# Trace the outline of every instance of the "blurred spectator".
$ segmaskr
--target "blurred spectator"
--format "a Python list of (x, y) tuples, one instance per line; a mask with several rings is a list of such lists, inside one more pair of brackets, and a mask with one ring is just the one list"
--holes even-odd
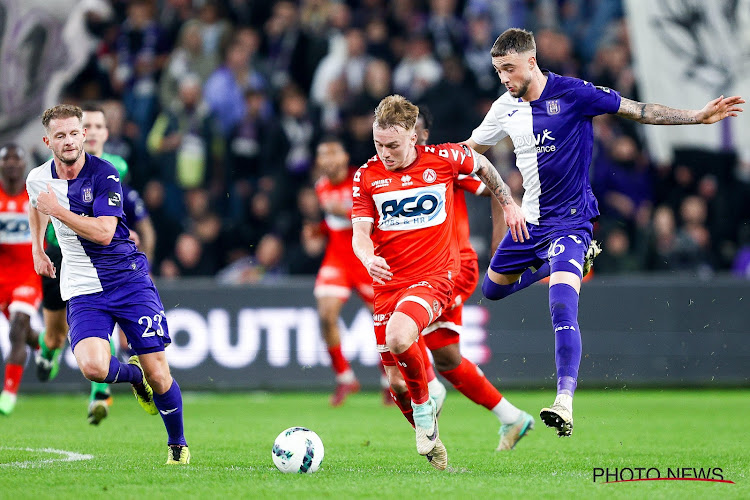
[(318, 132), (314, 122), (309, 113), (307, 96), (294, 86), (290, 85), (283, 90), (280, 97), (279, 115), (269, 129), (265, 147), (274, 154), (269, 158), (269, 167), (273, 175), (277, 180), (277, 194), (279, 203), (286, 207), (293, 206), (297, 190), (309, 180), (309, 173), (312, 166), (314, 145), (317, 141)]
[(652, 183), (648, 163), (640, 153), (634, 140), (626, 135), (611, 139), (603, 154), (598, 154), (594, 164), (592, 187), (600, 202), (600, 209), (603, 219), (611, 218), (626, 222), (629, 236), (633, 237), (637, 229), (645, 229), (650, 219), (652, 206)]
[(152, 270), (159, 270), (161, 266), (162, 261), (170, 255), (177, 237), (183, 229), (179, 220), (168, 209), (166, 203), (166, 194), (163, 184), (157, 180), (151, 180), (144, 186), (142, 199), (152, 219), (154, 229), (157, 235), (153, 261), (151, 266)]
[(219, 283), (226, 284), (271, 283), (278, 281), (287, 274), (282, 264), (285, 251), (283, 241), (277, 236), (273, 234), (266, 234), (259, 243), (254, 256), (239, 259), (217, 273), (217, 279)]
[(393, 73), (393, 86), (395, 91), (413, 101), (418, 101), (423, 95), (426, 90), (438, 82), (442, 75), (441, 67), (433, 54), (429, 39), (422, 34), (414, 34), (407, 43), (405, 55), (396, 66)]
[(265, 94), (261, 91), (247, 90), (245, 94), (245, 114), (231, 134), (228, 145), (227, 158), (228, 174), (231, 192), (230, 200), (230, 216), (238, 216), (256, 186), (261, 176), (271, 174), (270, 169), (267, 165), (268, 151), (264, 151), (263, 145), (272, 116), (272, 111)]
[(371, 59), (367, 54), (364, 34), (361, 29), (351, 28), (345, 32), (345, 45), (341, 47), (332, 46), (332, 50), (323, 58), (314, 73), (310, 95), (311, 101), (320, 106), (330, 105), (335, 97), (329, 90), (331, 82), (342, 78), (345, 85), (343, 91), (345, 95), (357, 94), (362, 91), (367, 66)]
[(263, 43), (261, 51), (268, 64), (270, 75), (270, 82), (274, 91), (279, 91), (291, 83), (297, 84), (306, 95), (310, 89), (312, 76), (319, 62), (326, 52), (326, 41), (322, 38), (306, 34), (301, 28), (299, 21), (299, 12), (295, 2), (287, 0), (279, 0), (273, 6), (271, 16), (265, 23)]
[(663, 271), (684, 271), (701, 272), (707, 269), (708, 264), (705, 254), (690, 232), (677, 231), (674, 213), (669, 206), (661, 205), (654, 210), (653, 229), (648, 245), (646, 257), (646, 266), (648, 270)]
[(385, 60), (379, 59), (373, 59), (368, 64), (365, 71), (364, 82), (364, 86), (362, 90), (359, 94), (353, 96), (351, 100), (350, 110), (355, 109), (359, 112), (363, 110), (367, 110), (372, 114), (380, 101), (385, 97), (392, 93), (391, 82), (391, 68)]
[(614, 227), (606, 233), (602, 246), (605, 251), (596, 259), (594, 269), (597, 274), (624, 274), (637, 272), (643, 268), (642, 264), (632, 251), (630, 239), (627, 232), (623, 229), (619, 227)]
[(372, 126), (374, 119), (374, 113), (375, 107), (372, 107), (368, 101), (365, 99), (356, 101), (349, 111), (345, 136), (346, 150), (349, 152), (352, 165), (361, 165), (367, 162), (367, 160), (375, 154), (372, 136)]
[[(550, 29), (544, 29), (535, 34), (537, 49), (537, 55), (540, 61), (544, 61), (544, 68), (554, 72), (566, 76), (580, 77), (580, 65), (574, 55), (571, 41), (564, 33)], [(596, 85), (603, 85), (598, 80)]]
[(180, 80), (189, 74), (195, 75), (200, 79), (201, 87), (208, 77), (216, 68), (219, 62), (219, 54), (204, 53), (199, 23), (195, 21), (189, 21), (183, 25), (180, 31), (176, 47), (172, 52), (166, 64), (165, 69), (161, 77), (159, 94), (160, 104), (163, 109), (169, 108), (177, 95)]
[(148, 136), (148, 149), (155, 157), (161, 179), (168, 184), (172, 184), (181, 190), (210, 185), (216, 191), (224, 185), (223, 166), (224, 143), (208, 107), (201, 99), (200, 79), (192, 75), (186, 75), (181, 81), (179, 87), (179, 100), (167, 110), (160, 114)]
[(177, 238), (172, 256), (161, 263), (160, 270), (161, 276), (167, 278), (210, 276), (215, 274), (216, 270), (213, 259), (204, 252), (204, 248), (199, 240), (195, 235), (188, 233), (182, 233)]
[(132, 136), (128, 134), (126, 129), (127, 125), (125, 121), (125, 109), (121, 102), (116, 100), (109, 100), (102, 103), (102, 106), (106, 120), (109, 135), (104, 147), (104, 151), (108, 153), (120, 156), (126, 161), (129, 167), (129, 177), (128, 181), (131, 186), (140, 186), (145, 182), (144, 177), (147, 169), (146, 165), (136, 164), (134, 156), (134, 148)]
[(172, 47), (178, 44), (178, 40), (185, 24), (194, 19), (195, 13), (192, 0), (159, 0), (157, 9), (158, 13), (158, 21), (164, 30), (169, 46)]
[(222, 15), (218, 0), (204, 0), (199, 7), (197, 23), (198, 23), (202, 45), (202, 51), (205, 56), (217, 61), (220, 57), (222, 49), (227, 44), (232, 33), (232, 26)]
[(113, 88), (121, 93), (128, 118), (134, 122), (138, 128), (138, 141), (143, 141), (158, 111), (157, 84), (159, 74), (168, 56), (169, 49), (165, 35), (155, 19), (152, 3), (147, 0), (134, 0), (127, 6), (127, 15), (116, 42), (116, 65), (112, 76)]
[(478, 14), (471, 14), (468, 19), (467, 33), (468, 37), (467, 43), (462, 52), (467, 69), (471, 72), (477, 87), (483, 96), (493, 99), (497, 97), (499, 81), (490, 57), (489, 52), (495, 40), (491, 27), (491, 23), (487, 16)]
[(460, 56), (466, 39), (466, 27), (463, 19), (456, 15), (457, 7), (457, 0), (429, 0), (429, 13), (426, 22), (425, 28), (431, 39), (436, 57), (441, 60), (451, 56)]
[(472, 106), (467, 106), (466, 103), (471, 101), (476, 91), (468, 82), (465, 73), (465, 69), (458, 57), (451, 56), (444, 59), (442, 63), (442, 70), (443, 78), (433, 86), (427, 89), (419, 103), (427, 104), (433, 116), (433, 124), (430, 130), (430, 141), (435, 144), (457, 140), (461, 137), (469, 137), (473, 129), (481, 120)]
[(210, 75), (205, 84), (203, 94), (205, 100), (219, 122), (223, 134), (226, 138), (245, 114), (245, 106), (244, 93), (248, 90), (263, 90), (265, 86), (265, 81), (263, 77), (251, 64), (252, 54), (251, 49), (248, 45), (237, 40), (233, 40), (226, 49), (224, 56), (224, 63)]

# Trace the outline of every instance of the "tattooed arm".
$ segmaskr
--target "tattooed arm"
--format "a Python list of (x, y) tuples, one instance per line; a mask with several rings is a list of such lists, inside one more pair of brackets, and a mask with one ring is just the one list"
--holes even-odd
[(684, 110), (672, 108), (659, 104), (643, 103), (625, 98), (621, 98), (621, 105), (616, 115), (645, 124), (665, 125), (712, 124), (730, 116), (737, 116), (737, 113), (744, 110), (737, 105), (746, 103), (740, 96), (726, 97), (722, 96), (709, 102), (700, 110)]
[(510, 189), (504, 182), (494, 166), (485, 156), (479, 153), (474, 152), (475, 161), (478, 166), (476, 174), (483, 182), (492, 195), (496, 198), (504, 213), (505, 222), (509, 229), (514, 241), (524, 241), (529, 238), (529, 235), (525, 219), (520, 207), (516, 204), (511, 195)]

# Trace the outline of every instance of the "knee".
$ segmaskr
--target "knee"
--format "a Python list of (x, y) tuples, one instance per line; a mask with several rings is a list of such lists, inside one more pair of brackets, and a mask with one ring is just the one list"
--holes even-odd
[(334, 311), (323, 309), (319, 313), (319, 318), (321, 329), (325, 332), (329, 332), (335, 329), (338, 324), (338, 315)]
[(506, 286), (497, 284), (490, 279), (488, 275), (485, 275), (482, 284), (482, 292), (484, 297), (490, 300), (499, 300), (504, 298), (508, 295), (505, 290)]
[(390, 387), (394, 394), (402, 394), (407, 392), (408, 388), (403, 378), (390, 377), (389, 381)]
[(462, 360), (458, 344), (453, 344), (432, 351), (435, 367), (440, 373), (452, 370), (458, 367)]
[(168, 366), (161, 366), (156, 367), (152, 367), (147, 371), (145, 372), (145, 376), (149, 384), (156, 394), (162, 394), (166, 392), (170, 389), (172, 382), (172, 378)]
[(107, 376), (109, 369), (109, 364), (106, 365), (95, 359), (79, 359), (78, 362), (79, 368), (86, 379), (96, 382), (103, 382)]

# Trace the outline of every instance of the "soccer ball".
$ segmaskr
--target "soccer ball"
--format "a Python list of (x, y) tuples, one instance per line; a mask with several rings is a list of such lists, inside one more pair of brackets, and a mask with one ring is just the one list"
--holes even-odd
[(275, 440), (272, 450), (272, 459), (277, 468), (284, 473), (312, 473), (318, 471), (324, 456), (324, 447), (322, 441), (316, 433), (304, 427), (291, 427), (281, 432)]

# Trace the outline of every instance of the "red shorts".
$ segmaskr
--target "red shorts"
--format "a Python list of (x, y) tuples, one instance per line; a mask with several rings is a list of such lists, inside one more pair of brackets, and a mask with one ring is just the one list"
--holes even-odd
[(462, 318), (463, 304), (473, 293), (478, 283), (479, 275), (478, 263), (477, 259), (461, 260), (461, 268), (454, 285), (452, 301), (450, 305), (437, 320), (422, 331), (427, 347), (431, 350), (438, 349), (459, 342), (459, 338), (462, 328)]
[(5, 316), (9, 318), (12, 313), (19, 312), (26, 314), (33, 318), (38, 312), (42, 298), (42, 292), (41, 277), (34, 272), (23, 277), (18, 281), (4, 283), (0, 283), (0, 308)]
[(453, 282), (441, 276), (442, 277), (429, 277), (419, 282), (401, 288), (376, 291), (373, 318), (377, 348), (384, 366), (395, 366), (396, 362), (386, 344), (386, 326), (392, 314), (397, 311), (405, 314), (415, 321), (420, 332), (438, 318), (445, 307), (450, 303), (452, 292)]
[(352, 289), (356, 290), (361, 299), (368, 305), (372, 304), (374, 295), (371, 277), (359, 260), (348, 261), (343, 259), (331, 258), (329, 253), (327, 253), (317, 274), (314, 290), (315, 298), (328, 297), (336, 297), (344, 301), (348, 300)]

